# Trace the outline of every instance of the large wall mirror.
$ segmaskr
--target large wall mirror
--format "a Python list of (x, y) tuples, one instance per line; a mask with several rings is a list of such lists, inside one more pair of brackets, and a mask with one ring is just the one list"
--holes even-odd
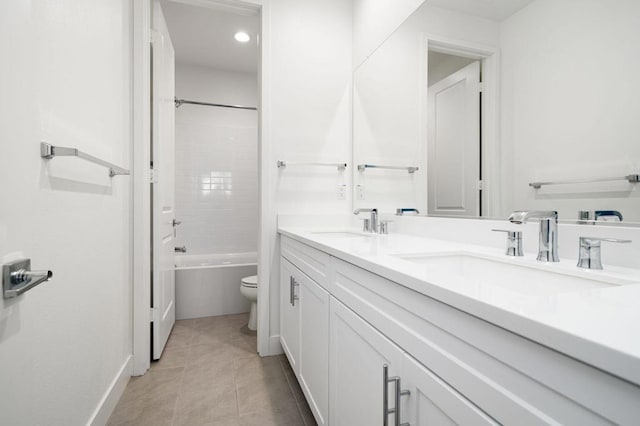
[(640, 222), (640, 77), (640, 1), (634, 0), (427, 0), (379, 47), (354, 72), (354, 207), (377, 207), (386, 213), (401, 208), (416, 208), (427, 215), (505, 218), (513, 210), (557, 210), (561, 220), (596, 220), (627, 223)]

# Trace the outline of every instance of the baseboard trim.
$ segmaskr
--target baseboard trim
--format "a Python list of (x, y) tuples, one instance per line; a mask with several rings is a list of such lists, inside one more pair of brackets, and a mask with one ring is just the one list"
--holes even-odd
[(284, 353), (282, 346), (280, 342), (280, 335), (275, 335), (269, 336), (269, 338), (268, 353), (264, 354), (261, 354), (261, 356), (269, 356), (278, 355)]
[(87, 424), (93, 426), (101, 426), (106, 425), (108, 420), (122, 395), (131, 376), (133, 363), (133, 357), (129, 355), (107, 390)]

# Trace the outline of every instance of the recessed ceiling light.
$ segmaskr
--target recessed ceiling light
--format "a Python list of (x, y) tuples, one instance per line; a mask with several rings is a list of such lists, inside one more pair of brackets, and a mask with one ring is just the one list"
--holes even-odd
[(240, 31), (236, 33), (235, 33), (234, 37), (238, 42), (245, 43), (249, 41), (250, 39), (250, 37), (246, 32)]

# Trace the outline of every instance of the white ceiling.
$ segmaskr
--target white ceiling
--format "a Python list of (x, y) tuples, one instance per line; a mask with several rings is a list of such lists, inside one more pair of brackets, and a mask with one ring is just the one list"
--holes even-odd
[[(257, 12), (250, 9), (241, 9), (212, 4), (206, 7), (207, 2), (179, 0), (162, 0), (161, 5), (167, 24), (176, 55), (176, 62), (230, 71), (257, 72), (257, 62), (258, 52), (257, 48), (258, 20)], [(239, 43), (234, 38), (234, 34), (238, 31), (245, 31), (252, 37), (248, 43)]]
[(427, 0), (428, 4), (434, 6), (480, 17), (500, 22), (512, 15), (534, 1), (535, 0)]

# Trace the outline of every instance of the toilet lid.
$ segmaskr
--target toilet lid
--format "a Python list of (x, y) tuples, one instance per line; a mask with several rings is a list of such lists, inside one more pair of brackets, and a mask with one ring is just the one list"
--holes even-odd
[(243, 278), (242, 279), (242, 285), (249, 287), (257, 287), (258, 283), (258, 280), (257, 275), (253, 275), (255, 276), (251, 276)]

